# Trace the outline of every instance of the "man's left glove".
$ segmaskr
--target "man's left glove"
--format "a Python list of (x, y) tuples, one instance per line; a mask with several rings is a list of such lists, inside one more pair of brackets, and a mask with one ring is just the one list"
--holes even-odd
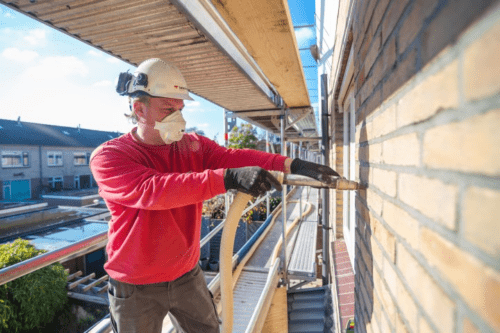
[(333, 183), (332, 177), (341, 177), (337, 172), (330, 168), (330, 167), (310, 162), (295, 158), (292, 162), (290, 166), (290, 170), (292, 174), (296, 174), (306, 176), (315, 179), (324, 183), (329, 184)]

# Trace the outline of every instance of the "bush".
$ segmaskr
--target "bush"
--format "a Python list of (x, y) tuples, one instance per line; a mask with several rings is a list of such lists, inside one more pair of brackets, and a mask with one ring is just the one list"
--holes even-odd
[[(67, 293), (66, 289), (67, 275), (62, 265), (58, 263), (49, 266), (26, 275), (8, 283), (0, 286), (0, 332), (17, 332), (39, 328), (53, 320), (56, 313), (62, 309), (67, 303)], [(11, 243), (0, 245), (0, 269), (34, 257), (46, 251), (38, 250), (26, 240), (19, 239)]]
[(271, 212), (281, 203), (282, 199), (281, 197), (272, 197), (270, 200), (270, 210)]
[[(203, 215), (209, 217), (213, 219), (224, 219), (225, 215), (225, 204), (224, 195), (220, 195), (211, 199), (204, 201), (203, 208)], [(264, 201), (242, 216), (242, 220), (248, 223), (252, 223), (254, 221), (264, 221), (267, 216), (266, 202)], [(272, 212), (278, 206), (281, 201), (281, 196), (275, 197), (270, 197), (270, 211)], [(247, 203), (247, 207), (249, 207), (251, 203)]]

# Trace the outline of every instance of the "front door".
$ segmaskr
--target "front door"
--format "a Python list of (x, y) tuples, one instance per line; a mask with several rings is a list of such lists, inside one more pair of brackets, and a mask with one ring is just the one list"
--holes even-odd
[(24, 200), (29, 199), (31, 198), (30, 181), (31, 180), (12, 180), (14, 181), (10, 181), (10, 191), (11, 199), (9, 200), (16, 201), (20, 201)]
[(11, 192), (10, 183), (7, 185), (4, 184), (3, 189), (3, 199), (9, 201), (11, 200)]

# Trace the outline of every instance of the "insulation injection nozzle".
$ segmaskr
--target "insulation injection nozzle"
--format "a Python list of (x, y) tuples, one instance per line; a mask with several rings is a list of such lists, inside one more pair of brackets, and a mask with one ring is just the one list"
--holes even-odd
[(310, 186), (316, 188), (330, 188), (340, 190), (354, 190), (363, 189), (367, 188), (364, 185), (354, 181), (348, 180), (344, 178), (332, 177), (330, 182), (326, 183), (316, 180), (312, 178), (300, 175), (289, 174), (285, 174), (280, 172), (272, 172), (273, 176), (278, 179), (281, 183), (285, 185), (306, 186)]

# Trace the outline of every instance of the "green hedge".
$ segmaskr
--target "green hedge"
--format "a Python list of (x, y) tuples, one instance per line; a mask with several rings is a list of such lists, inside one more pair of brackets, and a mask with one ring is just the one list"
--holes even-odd
[[(42, 327), (53, 320), (56, 313), (64, 308), (67, 303), (67, 292), (66, 288), (67, 278), (67, 274), (61, 264), (56, 263), (49, 266), (26, 275), (8, 283), (0, 286), (0, 332), (20, 332)], [(46, 251), (38, 250), (26, 240), (19, 239), (11, 243), (0, 245), (0, 269), (10, 266), (17, 263), (34, 257)]]

